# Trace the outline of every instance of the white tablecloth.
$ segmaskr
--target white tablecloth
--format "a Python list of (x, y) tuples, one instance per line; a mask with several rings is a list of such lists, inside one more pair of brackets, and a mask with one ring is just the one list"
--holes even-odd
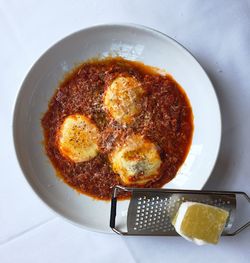
[(220, 154), (214, 171), (205, 188), (214, 189), (242, 190), (250, 194), (250, 134), (250, 1), (245, 0), (183, 1), (145, 0), (118, 1), (113, 0), (103, 1), (90, 0), (74, 1), (62, 1), (0, 0), (0, 114), (1, 126), (0, 135), (0, 160), (1, 164), (0, 195), (0, 263), (12, 262), (36, 263), (45, 262), (109, 262), (210, 262), (250, 262), (250, 229), (233, 238), (222, 238), (220, 245), (199, 247), (180, 238), (126, 237), (88, 232), (72, 225), (53, 214), (36, 196), (26, 182), (16, 161), (12, 139), (12, 112), (17, 92), (27, 72), (40, 55), (54, 43), (70, 33), (95, 24), (115, 22), (130, 22), (142, 24), (155, 28), (171, 36), (188, 48), (207, 71), (215, 86), (221, 106), (223, 121), (223, 134)]

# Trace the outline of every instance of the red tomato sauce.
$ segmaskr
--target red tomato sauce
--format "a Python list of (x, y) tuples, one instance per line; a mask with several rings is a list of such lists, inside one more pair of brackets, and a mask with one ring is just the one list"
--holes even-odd
[[(193, 131), (193, 116), (191, 106), (186, 94), (180, 86), (170, 75), (157, 73), (156, 69), (138, 62), (134, 62), (118, 58), (108, 58), (103, 60), (95, 60), (84, 63), (73, 70), (61, 83), (49, 103), (48, 108), (41, 121), (44, 132), (46, 152), (56, 170), (58, 175), (69, 185), (80, 192), (98, 199), (109, 200), (111, 196), (113, 186), (118, 184), (123, 185), (118, 174), (114, 173), (109, 162), (108, 155), (114, 147), (117, 138), (125, 137), (132, 133), (141, 134), (157, 145), (162, 162), (160, 169), (160, 179), (141, 186), (159, 188), (173, 179), (186, 158), (191, 144)], [(56, 137), (57, 132), (66, 117), (78, 113), (88, 116), (94, 122), (101, 132), (100, 151), (98, 155), (91, 160), (80, 163), (75, 163), (62, 156), (58, 148)], [(121, 75), (134, 77), (141, 83), (145, 90), (141, 112), (130, 126), (124, 127), (111, 118), (103, 108), (103, 96), (105, 89), (113, 79)], [(121, 199), (127, 198), (126, 194), (120, 196)]]

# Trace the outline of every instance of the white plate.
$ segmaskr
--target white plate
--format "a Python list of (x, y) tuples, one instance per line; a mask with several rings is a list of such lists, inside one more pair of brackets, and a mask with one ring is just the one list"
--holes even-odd
[[(182, 86), (190, 99), (193, 110), (195, 127), (192, 145), (188, 157), (175, 178), (164, 187), (168, 188), (189, 189), (202, 189), (213, 169), (219, 149), (221, 136), (221, 119), (218, 101), (213, 87), (208, 77), (202, 68), (192, 55), (183, 47), (175, 41), (162, 33), (137, 25), (101, 25), (79, 31), (63, 39), (51, 48), (34, 64), (23, 83), (16, 101), (13, 123), (13, 132), (16, 151), (19, 162), (25, 176), (34, 190), (47, 205), (59, 214), (80, 226), (98, 231), (109, 232), (109, 219), (110, 203), (105, 201), (97, 201), (84, 195), (80, 195), (67, 185), (60, 181), (56, 176), (53, 168), (44, 151), (43, 144), (43, 135), (40, 120), (43, 114), (47, 109), (48, 103), (64, 74), (77, 63), (98, 55), (105, 56), (111, 53), (119, 55), (127, 59), (141, 61), (146, 64), (164, 69), (174, 77)], [(121, 210), (118, 220), (126, 217), (127, 201), (122, 201), (119, 206)]]

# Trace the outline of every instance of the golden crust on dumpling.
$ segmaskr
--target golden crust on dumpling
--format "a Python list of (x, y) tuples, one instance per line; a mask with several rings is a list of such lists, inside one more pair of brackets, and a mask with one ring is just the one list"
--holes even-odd
[(95, 157), (98, 153), (99, 149), (97, 144), (99, 136), (99, 132), (95, 124), (92, 123), (90, 119), (83, 115), (79, 114), (75, 114), (67, 117), (64, 121), (59, 130), (57, 135), (58, 141), (58, 147), (60, 151), (63, 156), (68, 158), (72, 161), (77, 163), (82, 162), (88, 161)]
[(141, 98), (144, 93), (144, 90), (141, 85), (139, 81), (133, 77), (128, 77), (120, 76), (115, 79), (112, 82), (107, 88), (104, 95), (104, 105), (107, 110), (114, 119), (121, 124), (129, 124), (133, 122), (135, 116), (139, 114), (141, 110)]
[(155, 144), (144, 138), (140, 135), (134, 135), (127, 137), (125, 142), (116, 146), (113, 152), (109, 155), (113, 171), (119, 175), (124, 184), (129, 185), (134, 184), (140, 185), (158, 179), (159, 175), (159, 169), (162, 162), (159, 154), (155, 145)]

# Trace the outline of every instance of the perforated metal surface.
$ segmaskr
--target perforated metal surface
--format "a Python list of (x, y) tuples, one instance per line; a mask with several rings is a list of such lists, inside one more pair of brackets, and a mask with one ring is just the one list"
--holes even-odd
[(218, 195), (196, 194), (182, 194), (157, 192), (159, 193), (152, 192), (139, 191), (131, 193), (132, 195), (128, 211), (127, 220), (128, 234), (157, 235), (177, 235), (171, 222), (182, 202), (189, 201), (198, 202), (213, 205), (227, 210), (231, 214), (225, 228), (224, 232), (228, 231), (232, 225), (234, 218), (234, 214), (236, 206), (236, 196), (232, 194), (228, 195)]

